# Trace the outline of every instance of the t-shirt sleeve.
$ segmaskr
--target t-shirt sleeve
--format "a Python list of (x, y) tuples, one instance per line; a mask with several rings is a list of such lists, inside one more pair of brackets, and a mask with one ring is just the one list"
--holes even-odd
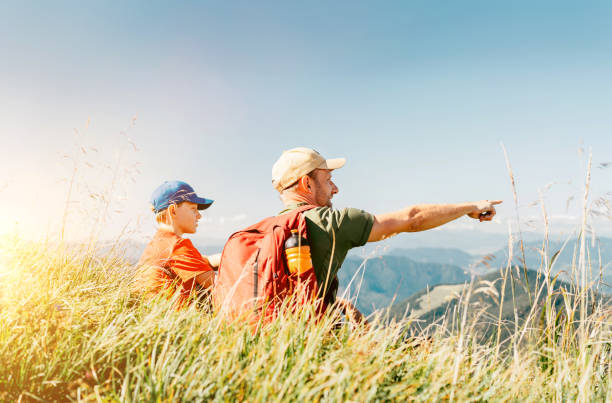
[(334, 221), (339, 228), (336, 232), (337, 242), (341, 242), (349, 248), (362, 246), (367, 243), (374, 221), (374, 216), (371, 214), (359, 209), (353, 208), (345, 208), (345, 209), (333, 211), (336, 216)]
[(206, 258), (202, 256), (189, 239), (183, 238), (176, 243), (173, 249), (171, 258), (170, 259), (170, 268), (180, 277), (182, 281), (186, 281), (202, 273), (213, 270)]

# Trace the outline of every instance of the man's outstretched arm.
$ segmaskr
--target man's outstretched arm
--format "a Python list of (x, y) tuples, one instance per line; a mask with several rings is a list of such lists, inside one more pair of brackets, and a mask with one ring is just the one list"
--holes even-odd
[(431, 229), (447, 223), (465, 215), (481, 221), (489, 221), (496, 215), (495, 205), (500, 204), (502, 200), (483, 200), (483, 201), (455, 204), (432, 204), (414, 205), (398, 211), (374, 216), (374, 223), (367, 242), (379, 241), (402, 232), (416, 232)]

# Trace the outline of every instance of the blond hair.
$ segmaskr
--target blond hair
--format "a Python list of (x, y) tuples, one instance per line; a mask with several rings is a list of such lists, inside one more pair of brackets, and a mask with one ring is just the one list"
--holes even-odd
[[(171, 220), (170, 216), (168, 212), (170, 206), (167, 206), (169, 207), (157, 213), (155, 213), (155, 219), (158, 224), (165, 224), (169, 225), (171, 224)], [(174, 206), (178, 207), (185, 202), (180, 202), (178, 203), (171, 203), (171, 205), (176, 205)]]
[(169, 216), (168, 215), (168, 210), (167, 208), (155, 214), (155, 219), (158, 224), (169, 224), (168, 221)]

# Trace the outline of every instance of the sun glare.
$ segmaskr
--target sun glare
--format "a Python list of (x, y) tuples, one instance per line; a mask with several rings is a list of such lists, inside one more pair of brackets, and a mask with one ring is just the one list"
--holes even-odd
[(9, 274), (9, 267), (7, 262), (8, 256), (8, 236), (4, 236), (0, 235), (0, 279), (2, 279)]

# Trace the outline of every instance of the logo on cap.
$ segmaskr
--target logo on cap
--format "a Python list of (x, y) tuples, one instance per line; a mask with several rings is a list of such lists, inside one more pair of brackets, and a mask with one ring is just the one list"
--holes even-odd
[(200, 210), (207, 209), (215, 201), (213, 200), (199, 197), (191, 186), (185, 182), (181, 181), (166, 181), (154, 191), (151, 197), (151, 203), (154, 213), (158, 213), (167, 208), (172, 204), (178, 204), (186, 201), (198, 204), (198, 209)]

